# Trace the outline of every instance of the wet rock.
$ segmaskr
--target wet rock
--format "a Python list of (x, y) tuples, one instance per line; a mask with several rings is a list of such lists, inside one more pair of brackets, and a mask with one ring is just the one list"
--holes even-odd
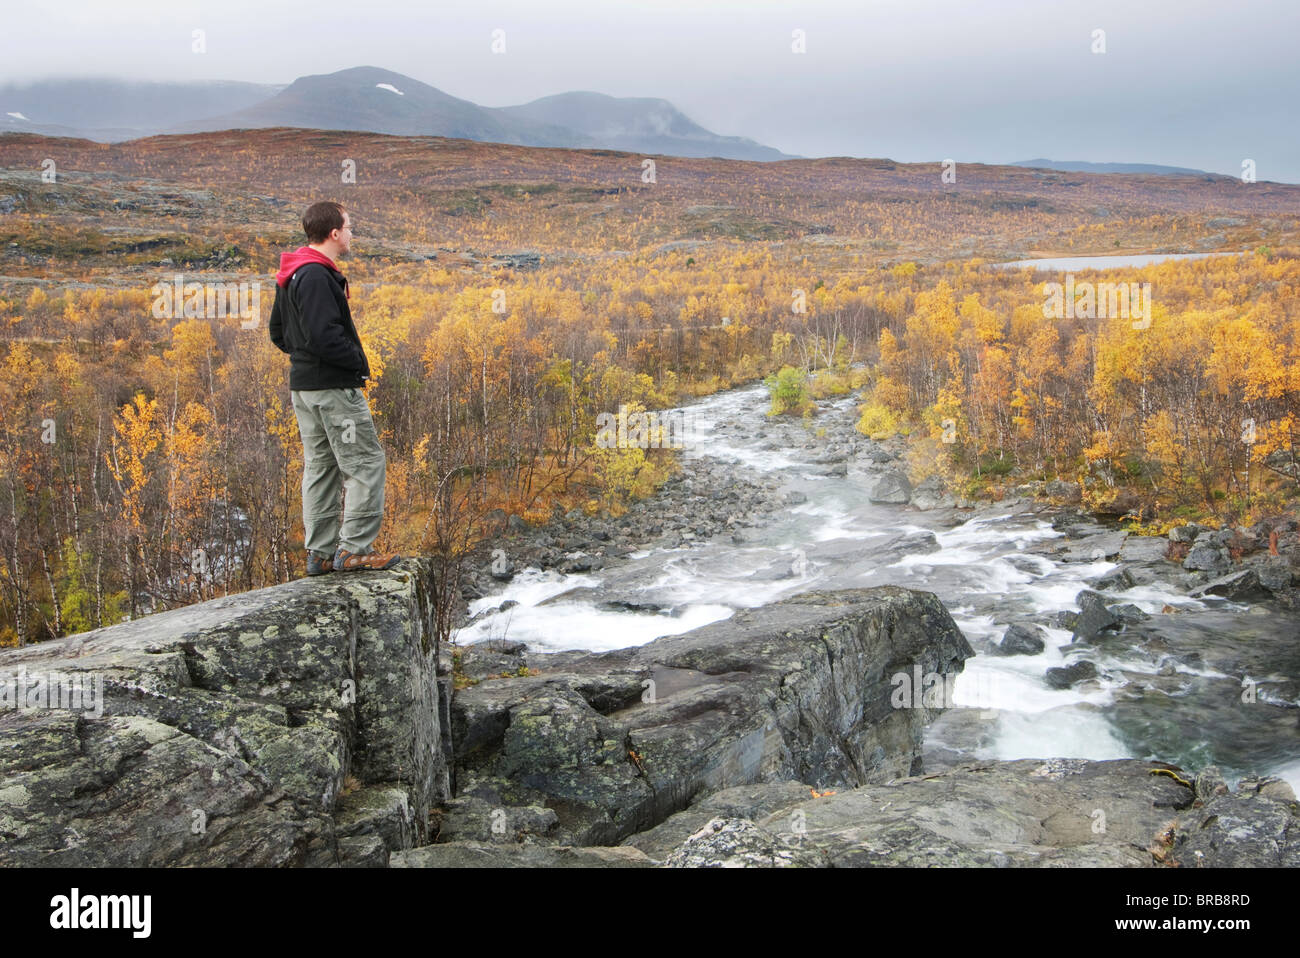
[(787, 557), (783, 556), (775, 559), (762, 568), (754, 571), (748, 578), (753, 581), (763, 582), (780, 581), (789, 579), (806, 577), (809, 567), (808, 560), (801, 553)]
[(1085, 590), (1075, 599), (1081, 609), (1073, 625), (1073, 641), (1088, 641), (1094, 639), (1104, 631), (1118, 631), (1124, 623), (1110, 611), (1101, 595), (1089, 590)]
[(1045, 647), (1045, 632), (1039, 625), (1018, 623), (1010, 626), (1006, 631), (1000, 644), (993, 649), (993, 653), (999, 655), (1034, 655), (1042, 652)]
[(1059, 690), (1068, 688), (1081, 681), (1095, 678), (1099, 675), (1095, 664), (1088, 660), (1080, 660), (1064, 667), (1049, 668), (1046, 673), (1046, 680), (1049, 687)]
[(1133, 603), (1109, 606), (1109, 611), (1124, 624), (1139, 623), (1148, 620), (1152, 617)]
[(1254, 569), (1245, 569), (1216, 579), (1190, 593), (1195, 598), (1210, 596), (1217, 596), (1235, 601), (1256, 601), (1268, 598), (1272, 595), (1260, 582), (1258, 575)]
[(1093, 584), (1096, 589), (1103, 591), (1124, 591), (1133, 587), (1136, 583), (1131, 571), (1123, 566), (1119, 566), (1096, 579)]
[(1056, 613), (1052, 616), (1051, 621), (1054, 627), (1066, 630), (1073, 632), (1078, 622), (1079, 613), (1069, 610), (1063, 610)]
[(1112, 560), (1118, 556), (1128, 536), (1127, 531), (1111, 530), (1084, 535), (1076, 541), (1066, 543), (1057, 556), (1062, 562), (1092, 562)]

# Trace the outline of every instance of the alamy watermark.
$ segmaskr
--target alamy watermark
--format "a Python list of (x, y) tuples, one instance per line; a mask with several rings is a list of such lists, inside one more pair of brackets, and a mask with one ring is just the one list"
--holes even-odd
[(896, 709), (911, 708), (943, 709), (972, 708), (981, 710), (980, 719), (996, 717), (1000, 679), (996, 673), (982, 671), (966, 675), (962, 687), (962, 702), (955, 699), (957, 677), (965, 673), (952, 671), (944, 673), (923, 672), (921, 664), (915, 663), (911, 672), (898, 672), (891, 676), (890, 683), (893, 687), (890, 700), (891, 706)]
[(663, 412), (647, 411), (629, 412), (628, 405), (620, 405), (617, 413), (603, 412), (597, 415), (595, 445), (600, 448), (648, 448), (683, 449), (695, 442), (695, 416), (680, 408)]
[(260, 281), (226, 282), (186, 282), (183, 274), (176, 274), (171, 283), (158, 283), (151, 288), (153, 317), (159, 319), (194, 318), (224, 318), (228, 316), (241, 319), (243, 329), (256, 327), (260, 319)]
[(1065, 283), (1045, 283), (1046, 298), (1043, 305), (1043, 317), (1056, 319), (1073, 318), (1099, 319), (1112, 318), (1132, 319), (1134, 329), (1145, 329), (1151, 326), (1151, 284), (1101, 282), (1096, 284), (1089, 281), (1076, 283), (1073, 274), (1066, 274)]
[(103, 713), (103, 674), (82, 672), (62, 673), (54, 671), (42, 673), (29, 673), (24, 666), (8, 676), (0, 676), (0, 709), (27, 710), (45, 710), (60, 709), (80, 711), (98, 719)]

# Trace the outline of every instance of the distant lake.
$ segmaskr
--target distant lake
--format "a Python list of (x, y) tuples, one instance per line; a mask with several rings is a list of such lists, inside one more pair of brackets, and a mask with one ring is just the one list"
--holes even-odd
[(1126, 267), (1139, 267), (1174, 259), (1197, 259), (1215, 256), (1229, 256), (1244, 255), (1240, 252), (1213, 252), (1211, 253), (1182, 253), (1068, 257), (1029, 259), (1011, 262), (987, 264), (1000, 268), (1015, 269), (1027, 267), (1042, 270), (1071, 271), (1090, 269), (1106, 269)]

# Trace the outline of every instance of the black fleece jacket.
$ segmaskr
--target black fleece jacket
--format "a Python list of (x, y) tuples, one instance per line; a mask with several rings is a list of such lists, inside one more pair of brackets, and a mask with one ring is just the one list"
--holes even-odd
[(271, 341), (291, 358), (290, 390), (309, 390), (363, 386), (370, 374), (368, 361), (351, 317), (346, 291), (348, 281), (341, 273), (320, 263), (310, 262), (299, 267), (286, 285), (277, 287), (269, 324)]

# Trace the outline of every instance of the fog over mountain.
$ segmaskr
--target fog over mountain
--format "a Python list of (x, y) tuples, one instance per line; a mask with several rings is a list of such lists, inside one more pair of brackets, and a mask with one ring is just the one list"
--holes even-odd
[[(966, 5), (934, 0), (806, 0), (718, 0), (706, 5), (679, 0), (605, 6), (589, 0), (487, 0), (471, 5), (375, 0), (361, 7), (338, 0), (317, 0), (309, 9), (244, 0), (198, 7), (151, 0), (110, 8), (94, 0), (67, 0), (57, 5), (9, 5), (0, 39), (0, 87), (56, 78), (112, 77), (164, 84), (220, 80), (227, 85), (182, 117), (161, 101), (153, 119), (122, 122), (113, 83), (92, 83), (72, 119), (10, 95), (0, 105), (0, 129), (95, 129), (101, 137), (124, 137), (141, 122), (156, 130), (221, 117), (261, 123), (278, 111), (296, 122), (287, 101), (264, 102), (304, 81), (369, 64), (434, 89), (451, 101), (430, 112), (428, 123), (383, 105), (366, 125), (456, 130), (523, 143), (553, 142), (556, 134), (521, 121), (566, 129), (565, 144), (600, 138), (613, 149), (751, 158), (855, 156), (910, 162), (1013, 163), (1042, 156), (1056, 162), (1163, 166), (1240, 177), (1248, 159), (1260, 181), (1300, 182), (1300, 132), (1295, 101), (1300, 75), (1293, 38), (1300, 33), (1300, 5), (1288, 0), (1057, 0), (988, 0)], [(361, 105), (352, 101), (345, 112), (360, 123)]]

